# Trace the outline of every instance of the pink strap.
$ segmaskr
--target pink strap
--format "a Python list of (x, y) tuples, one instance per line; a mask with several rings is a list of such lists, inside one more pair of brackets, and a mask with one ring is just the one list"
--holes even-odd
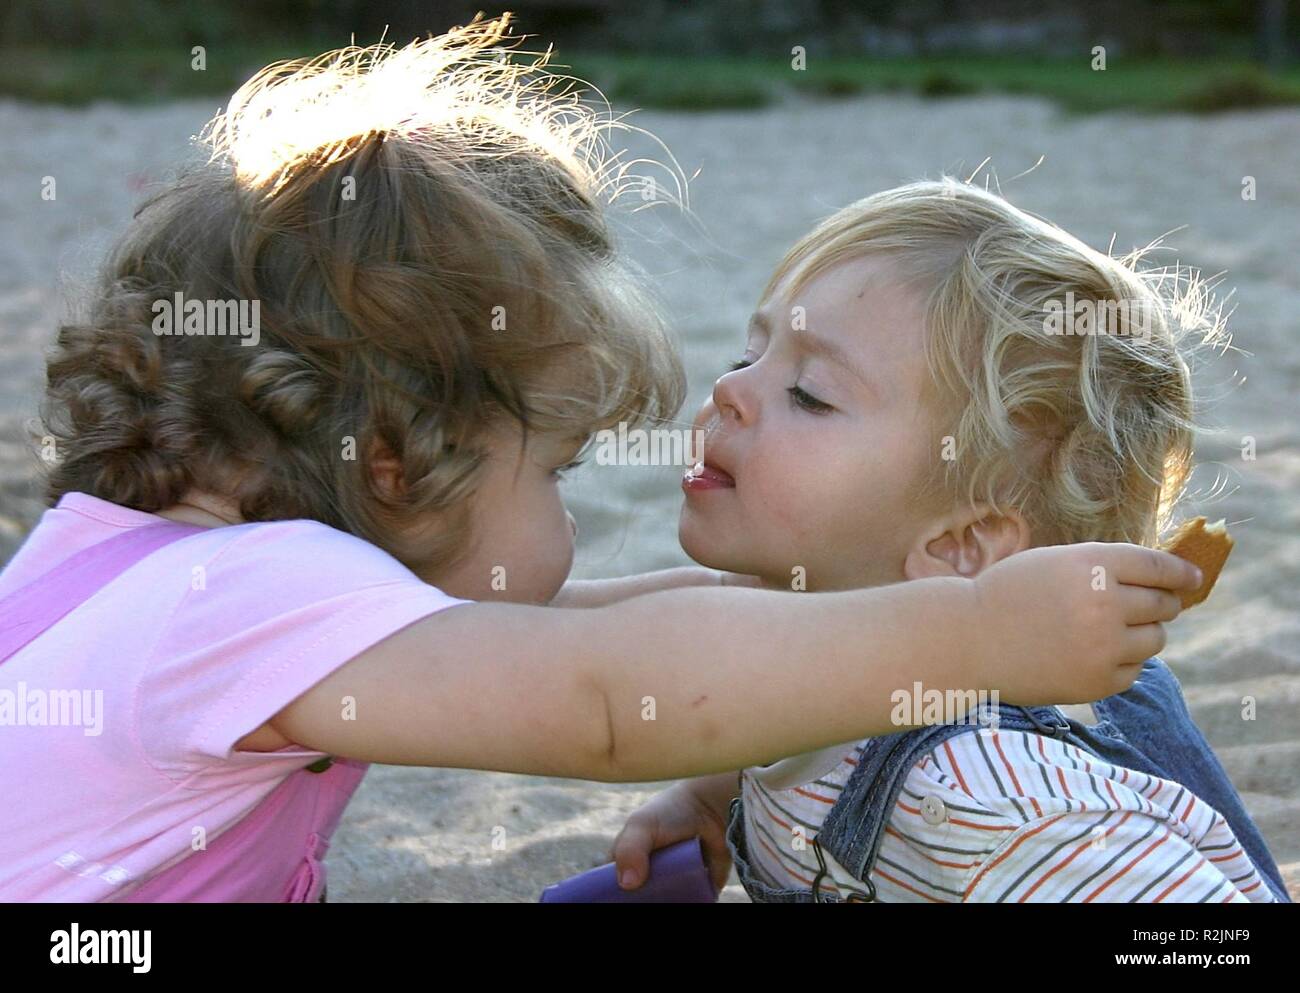
[(131, 566), (158, 548), (184, 537), (207, 529), (197, 526), (166, 522), (137, 527), (81, 550), (38, 578), (0, 599), (0, 664), (5, 661)]

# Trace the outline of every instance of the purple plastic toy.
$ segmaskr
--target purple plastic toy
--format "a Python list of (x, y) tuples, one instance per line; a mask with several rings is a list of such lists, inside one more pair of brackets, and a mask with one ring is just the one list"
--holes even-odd
[(626, 891), (618, 887), (614, 862), (603, 865), (548, 887), (543, 891), (540, 902), (563, 903), (714, 903), (717, 898), (705, 862), (699, 838), (691, 838), (651, 853), (649, 875), (645, 883), (636, 890)]

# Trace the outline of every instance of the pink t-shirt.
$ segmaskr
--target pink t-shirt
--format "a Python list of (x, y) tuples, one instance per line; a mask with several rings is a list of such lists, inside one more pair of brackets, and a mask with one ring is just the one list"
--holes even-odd
[[(293, 746), (267, 753), (232, 751), (234, 744), (334, 670), (393, 633), (448, 606), (464, 603), (423, 582), (397, 560), (363, 540), (314, 521), (296, 520), (213, 528), (158, 549), (124, 572), (0, 665), (0, 795), (7, 800), (0, 834), (0, 901), (93, 901), (123, 898), (153, 873), (193, 854), (200, 834), (210, 844), (292, 774), (325, 754)], [(79, 493), (68, 493), (44, 516), (0, 575), (0, 597), (30, 582), (79, 550), (131, 527), (158, 523), (163, 519)]]

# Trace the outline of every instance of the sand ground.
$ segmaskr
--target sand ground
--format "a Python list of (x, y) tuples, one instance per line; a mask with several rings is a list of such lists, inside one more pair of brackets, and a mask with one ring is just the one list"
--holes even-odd
[[(656, 209), (626, 220), (629, 248), (651, 275), (684, 349), (693, 387), (684, 416), (691, 416), (712, 380), (743, 348), (744, 324), (768, 273), (785, 248), (814, 221), (851, 200), (910, 179), (971, 171), (988, 157), (1012, 200), (1059, 223), (1095, 246), (1128, 249), (1170, 231), (1174, 259), (1228, 275), (1226, 286), (1236, 286), (1235, 353), (1205, 364), (1196, 375), (1213, 426), (1198, 445), (1200, 501), (1188, 508), (1229, 519), (1239, 544), (1213, 600), (1172, 625), (1166, 657), (1183, 682), (1190, 706), (1297, 889), (1300, 878), (1300, 375), (1300, 263), (1293, 246), (1300, 223), (1300, 111), (1282, 110), (1212, 117), (1065, 116), (1037, 99), (983, 97), (931, 102), (902, 96), (879, 96), (838, 102), (792, 103), (753, 112), (635, 115), (633, 121), (662, 137), (689, 175), (693, 220)], [(42, 511), (34, 459), (22, 439), (42, 382), (42, 348), (111, 237), (125, 224), (145, 185), (173, 168), (216, 103), (56, 110), (0, 100), (0, 472), (0, 563), (6, 560)], [(543, 885), (598, 863), (626, 814), (658, 788), (653, 785), (608, 785), (472, 772), (385, 767), (373, 769), (346, 815), (329, 856), (332, 901), (534, 901)], [(626, 574), (686, 562), (674, 539), (679, 493), (675, 470), (626, 467), (584, 470), (568, 487), (581, 532), (577, 577)], [(41, 200), (40, 183), (47, 174), (57, 177), (57, 200)], [(1243, 697), (1257, 699), (1256, 720), (1242, 719)], [(1245, 176), (1254, 176), (1258, 199), (1242, 200)], [(662, 151), (636, 139), (635, 153), (663, 157)], [(1244, 436), (1255, 438), (1256, 458), (1242, 459)], [(734, 884), (723, 899), (745, 899)]]

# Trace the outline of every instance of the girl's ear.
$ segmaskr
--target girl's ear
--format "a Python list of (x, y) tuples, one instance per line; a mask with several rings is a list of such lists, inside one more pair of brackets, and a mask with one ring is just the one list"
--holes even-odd
[(372, 443), (369, 461), (371, 476), (380, 490), (389, 499), (395, 499), (402, 489), (401, 470), (400, 462), (385, 443), (377, 439)]
[(941, 521), (928, 531), (922, 532), (905, 559), (904, 574), (908, 580), (940, 576), (957, 576), (972, 578), (998, 561), (1031, 547), (1031, 534), (1022, 516), (1016, 511), (997, 512), (981, 504), (962, 516)]

